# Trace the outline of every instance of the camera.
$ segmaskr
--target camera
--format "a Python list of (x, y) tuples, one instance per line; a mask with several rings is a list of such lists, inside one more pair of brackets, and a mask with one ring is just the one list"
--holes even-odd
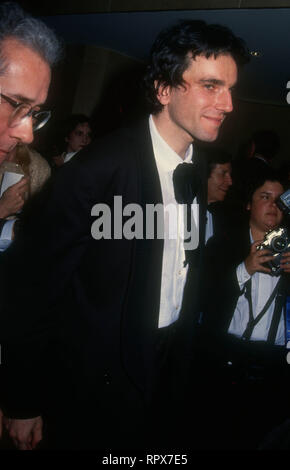
[(290, 250), (290, 240), (288, 232), (285, 227), (282, 227), (266, 232), (263, 242), (257, 246), (257, 250), (267, 249), (271, 252), (275, 259), (269, 261), (265, 265), (271, 269), (271, 274), (275, 276), (281, 274), (280, 262), (282, 254)]
[(276, 204), (281, 211), (287, 216), (289, 216), (290, 214), (290, 190), (288, 190), (285, 192), (277, 199)]

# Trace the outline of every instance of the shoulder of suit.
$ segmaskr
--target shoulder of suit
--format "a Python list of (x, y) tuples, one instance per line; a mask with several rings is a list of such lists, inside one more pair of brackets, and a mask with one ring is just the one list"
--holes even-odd
[(103, 160), (110, 164), (108, 162), (126, 164), (126, 160), (129, 164), (135, 157), (136, 153), (142, 150), (151, 143), (150, 136), (148, 119), (143, 119), (132, 125), (120, 128), (97, 139), (82, 151), (83, 155), (79, 161), (80, 165), (84, 158), (90, 160)]

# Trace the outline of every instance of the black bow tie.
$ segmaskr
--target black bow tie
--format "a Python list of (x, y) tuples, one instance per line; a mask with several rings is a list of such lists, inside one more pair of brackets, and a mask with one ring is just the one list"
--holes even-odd
[(182, 204), (192, 204), (195, 197), (198, 192), (200, 185), (200, 178), (195, 165), (190, 163), (180, 163), (176, 168), (173, 173), (173, 181), (175, 197), (177, 203)]
[[(177, 203), (186, 205), (186, 210), (187, 214), (186, 219), (187, 233), (193, 234), (192, 230), (195, 225), (193, 221), (191, 209), (191, 205), (194, 199), (199, 191), (201, 182), (197, 169), (195, 165), (190, 163), (182, 163), (177, 166), (173, 173), (173, 181), (175, 197)], [(185, 251), (185, 266), (193, 261), (193, 254), (194, 250), (187, 248), (188, 239), (184, 243)]]

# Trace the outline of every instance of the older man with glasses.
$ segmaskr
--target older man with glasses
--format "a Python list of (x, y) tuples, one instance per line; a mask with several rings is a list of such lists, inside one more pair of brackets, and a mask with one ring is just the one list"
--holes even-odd
[(34, 132), (39, 129), (45, 125), (51, 116), (51, 111), (42, 111), (39, 109), (35, 109), (29, 104), (22, 102), (17, 101), (8, 96), (3, 93), (0, 93), (1, 98), (2, 98), (14, 109), (10, 116), (9, 121), (9, 127), (16, 127), (22, 124), (24, 118), (32, 117), (32, 126)]
[[(51, 67), (57, 59), (57, 53), (58, 44), (53, 34), (43, 25), (47, 36), (52, 35), (46, 46), (43, 40), (45, 33), (41, 35), (40, 23), (32, 18), (23, 16), (22, 12), (15, 3), (9, 5), (4, 3), (2, 7), (0, 28), (1, 38), (0, 46), (1, 50), (0, 77), (0, 164), (8, 158), (11, 152), (18, 144), (30, 144), (33, 139), (33, 132), (41, 128), (48, 120), (50, 116), (50, 111), (42, 111), (41, 107), (46, 99), (51, 76)], [(22, 208), (28, 189), (29, 182), (27, 176), (9, 187), (0, 199), (0, 233), (1, 249), (5, 248), (5, 241), (12, 239), (13, 224), (5, 220), (11, 211)], [(30, 28), (32, 32), (31, 38), (29, 35)], [(33, 34), (37, 30), (39, 34)]]
[[(32, 179), (34, 188), (37, 182), (39, 190), (50, 175), (50, 168), (47, 162), (36, 152), (23, 145), (26, 139), (23, 139), (9, 152), (0, 166), (0, 251), (4, 251), (10, 244), (14, 237), (16, 227), (15, 223), (18, 219), (17, 214), (21, 211), (31, 189)], [(44, 126), (51, 116), (51, 111), (41, 111), (38, 106), (34, 108), (24, 102), (17, 101), (0, 92), (0, 104), (8, 104), (11, 108), (10, 115), (8, 119), (8, 129), (21, 126), (23, 122), (26, 118), (31, 118), (33, 132)]]
[[(34, 131), (40, 129), (48, 120), (50, 116), (50, 111), (41, 111), (46, 100), (51, 79), (51, 70), (61, 57), (61, 45), (55, 35), (45, 24), (25, 13), (15, 2), (5, 2), (0, 5), (0, 142), (0, 163), (6, 160), (14, 148), (19, 144), (30, 144), (33, 140)], [(30, 433), (31, 448), (41, 439), (41, 417), (30, 423), (31, 420), (7, 420), (7, 426), (16, 445), (20, 434)], [(23, 198), (27, 188), (28, 181), (24, 178), (14, 186), (15, 195)], [(0, 206), (0, 222), (3, 227), (3, 217), (5, 211), (1, 214), (1, 203)]]

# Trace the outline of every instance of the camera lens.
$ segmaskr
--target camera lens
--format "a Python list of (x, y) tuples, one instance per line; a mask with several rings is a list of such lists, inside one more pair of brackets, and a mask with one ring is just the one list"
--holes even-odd
[(287, 245), (287, 243), (285, 239), (281, 237), (278, 237), (273, 239), (272, 244), (273, 249), (277, 252), (281, 252), (284, 251)]

